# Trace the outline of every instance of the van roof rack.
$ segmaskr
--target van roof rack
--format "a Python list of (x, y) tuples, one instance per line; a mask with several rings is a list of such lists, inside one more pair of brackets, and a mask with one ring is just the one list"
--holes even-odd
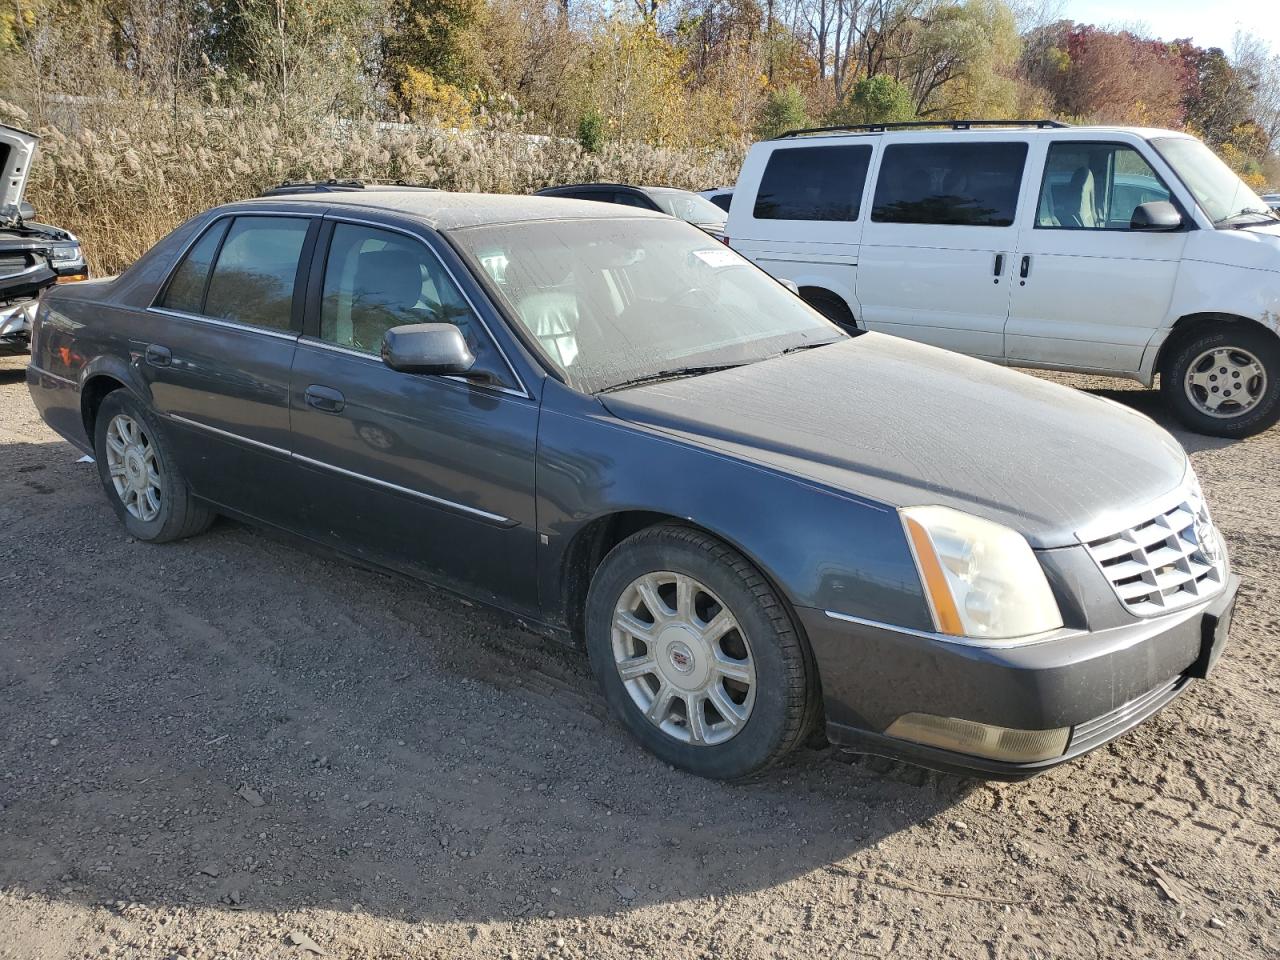
[(779, 139), (827, 133), (856, 132), (882, 132), (906, 129), (920, 129), (944, 127), (954, 130), (967, 130), (972, 128), (997, 127), (1033, 127), (1037, 129), (1056, 129), (1071, 126), (1066, 123), (1049, 119), (1017, 119), (997, 120), (975, 119), (946, 120), (932, 121), (928, 120), (899, 122), (841, 125), (798, 129), (785, 132), (774, 139)]

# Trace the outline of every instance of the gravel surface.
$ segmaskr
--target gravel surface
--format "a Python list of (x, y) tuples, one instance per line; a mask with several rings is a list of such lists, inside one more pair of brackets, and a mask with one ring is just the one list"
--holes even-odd
[[(988, 784), (813, 748), (751, 785), (721, 785), (680, 774), (643, 753), (607, 716), (582, 658), (481, 610), (427, 588), (303, 550), (281, 538), (222, 520), (203, 537), (159, 548), (132, 541), (106, 506), (93, 469), (38, 421), (15, 358), (0, 363), (0, 958), (618, 957), (1127, 958), (1280, 957), (1280, 681), (1277, 677), (1280, 431), (1235, 444), (1182, 434), (1244, 581), (1232, 640), (1214, 676), (1118, 743), (1024, 784)], [(1124, 385), (1057, 377), (1101, 391), (1167, 421), (1152, 395)]]

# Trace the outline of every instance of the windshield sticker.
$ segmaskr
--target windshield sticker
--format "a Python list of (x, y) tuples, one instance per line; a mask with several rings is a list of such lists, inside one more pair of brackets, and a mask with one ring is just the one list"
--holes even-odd
[(696, 257), (709, 267), (716, 268), (735, 266), (741, 262), (733, 252), (727, 249), (706, 249), (693, 251), (692, 256)]

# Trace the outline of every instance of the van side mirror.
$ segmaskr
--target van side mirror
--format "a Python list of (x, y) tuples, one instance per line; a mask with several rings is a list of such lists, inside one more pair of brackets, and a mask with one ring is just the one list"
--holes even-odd
[(385, 332), (380, 355), (389, 368), (408, 373), (467, 375), (475, 363), (475, 358), (457, 326), (449, 323), (424, 323), (396, 326)]
[(1183, 219), (1175, 206), (1170, 201), (1152, 201), (1138, 205), (1134, 210), (1130, 222), (1130, 230), (1153, 232), (1178, 230), (1183, 224)]

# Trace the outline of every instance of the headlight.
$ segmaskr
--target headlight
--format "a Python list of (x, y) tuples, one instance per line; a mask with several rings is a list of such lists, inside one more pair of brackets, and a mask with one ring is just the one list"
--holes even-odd
[(55, 245), (50, 248), (50, 259), (56, 263), (65, 263), (78, 261), (83, 259), (82, 247), (77, 243), (65, 243)]
[(979, 641), (999, 641), (1031, 636), (1062, 627), (1062, 617), (1039, 562), (1024, 537), (1007, 527), (945, 507), (927, 506), (900, 510), (938, 633)]

